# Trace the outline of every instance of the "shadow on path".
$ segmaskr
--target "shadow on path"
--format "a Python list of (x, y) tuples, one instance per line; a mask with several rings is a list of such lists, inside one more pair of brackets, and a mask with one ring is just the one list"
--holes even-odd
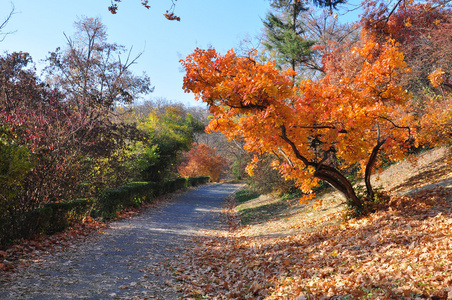
[(185, 248), (190, 247), (193, 237), (200, 234), (206, 229), (211, 230), (220, 229), (218, 214), (225, 198), (241, 186), (234, 184), (214, 184), (200, 187), (178, 196), (172, 201), (153, 208), (131, 219), (114, 222), (103, 234), (97, 234), (80, 244), (73, 246), (65, 252), (56, 253), (42, 258), (42, 262), (36, 264), (29, 268), (17, 272), (11, 282), (0, 284), (0, 299), (169, 299), (177, 299), (182, 296), (164, 283), (172, 279), (164, 267), (166, 261), (182, 256)]

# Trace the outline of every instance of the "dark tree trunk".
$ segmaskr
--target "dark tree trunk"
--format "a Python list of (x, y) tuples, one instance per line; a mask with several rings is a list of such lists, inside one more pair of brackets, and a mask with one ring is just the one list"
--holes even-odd
[(344, 176), (336, 169), (332, 167), (325, 165), (319, 165), (315, 171), (314, 176), (327, 182), (343, 194), (346, 198), (347, 204), (348, 204), (359, 209), (363, 207), (363, 201), (357, 197), (352, 185), (348, 179)]
[[(287, 135), (286, 127), (283, 124), (281, 127), (281, 138), (290, 145), (293, 151), (297, 158), (303, 162), (307, 166), (311, 166), (315, 168), (314, 176), (318, 178), (327, 182), (343, 194), (346, 198), (347, 204), (351, 206), (359, 209), (363, 208), (364, 204), (362, 200), (358, 198), (355, 192), (351, 183), (340, 171), (333, 167), (319, 163), (311, 162), (299, 152), (295, 144), (291, 141)], [(378, 149), (376, 151), (378, 154)]]
[(364, 178), (367, 191), (368, 198), (369, 200), (373, 200), (374, 196), (374, 192), (371, 183), (371, 178), (372, 170), (376, 162), (378, 153), (382, 145), (385, 143), (386, 139), (383, 140), (378, 142), (372, 150), (372, 151), (365, 169), (365, 174)]

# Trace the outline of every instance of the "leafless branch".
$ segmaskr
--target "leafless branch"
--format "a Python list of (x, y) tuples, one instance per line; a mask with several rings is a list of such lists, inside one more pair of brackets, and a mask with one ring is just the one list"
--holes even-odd
[(15, 7), (13, 3), (11, 1), (11, 10), (4, 20), (0, 25), (0, 42), (4, 41), (7, 36), (14, 33), (16, 31), (4, 32), (3, 31), (3, 30), (6, 26), (8, 22), (9, 22), (11, 18), (15, 13)]

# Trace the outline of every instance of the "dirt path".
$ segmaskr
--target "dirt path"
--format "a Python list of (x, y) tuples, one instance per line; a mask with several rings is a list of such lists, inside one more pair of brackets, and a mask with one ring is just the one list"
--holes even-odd
[(174, 200), (131, 219), (115, 222), (102, 234), (96, 234), (83, 243), (75, 245), (66, 251), (45, 256), (28, 268), (17, 272), (9, 283), (0, 283), (0, 299), (179, 299), (182, 295), (176, 292), (172, 286), (167, 284), (172, 279), (164, 264), (170, 260), (182, 257), (186, 248), (191, 246), (192, 239), (204, 229), (213, 230), (220, 227), (218, 216), (224, 198), (240, 187), (240, 185), (228, 184), (215, 184), (198, 188), (181, 195)]

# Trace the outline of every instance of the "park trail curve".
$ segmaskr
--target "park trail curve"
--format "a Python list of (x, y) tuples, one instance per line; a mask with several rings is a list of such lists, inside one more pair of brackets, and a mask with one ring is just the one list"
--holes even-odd
[(184, 251), (193, 241), (193, 237), (202, 234), (202, 230), (217, 230), (221, 228), (219, 213), (225, 198), (242, 186), (235, 184), (212, 184), (199, 187), (179, 195), (173, 200), (151, 208), (133, 218), (113, 222), (104, 232), (90, 236), (87, 240), (74, 245), (65, 251), (42, 256), (39, 261), (28, 268), (22, 269), (14, 274), (10, 281), (0, 283), (0, 299), (180, 299), (183, 295), (176, 292), (173, 286), (169, 283), (172, 279), (165, 265), (171, 259), (183, 259)]

